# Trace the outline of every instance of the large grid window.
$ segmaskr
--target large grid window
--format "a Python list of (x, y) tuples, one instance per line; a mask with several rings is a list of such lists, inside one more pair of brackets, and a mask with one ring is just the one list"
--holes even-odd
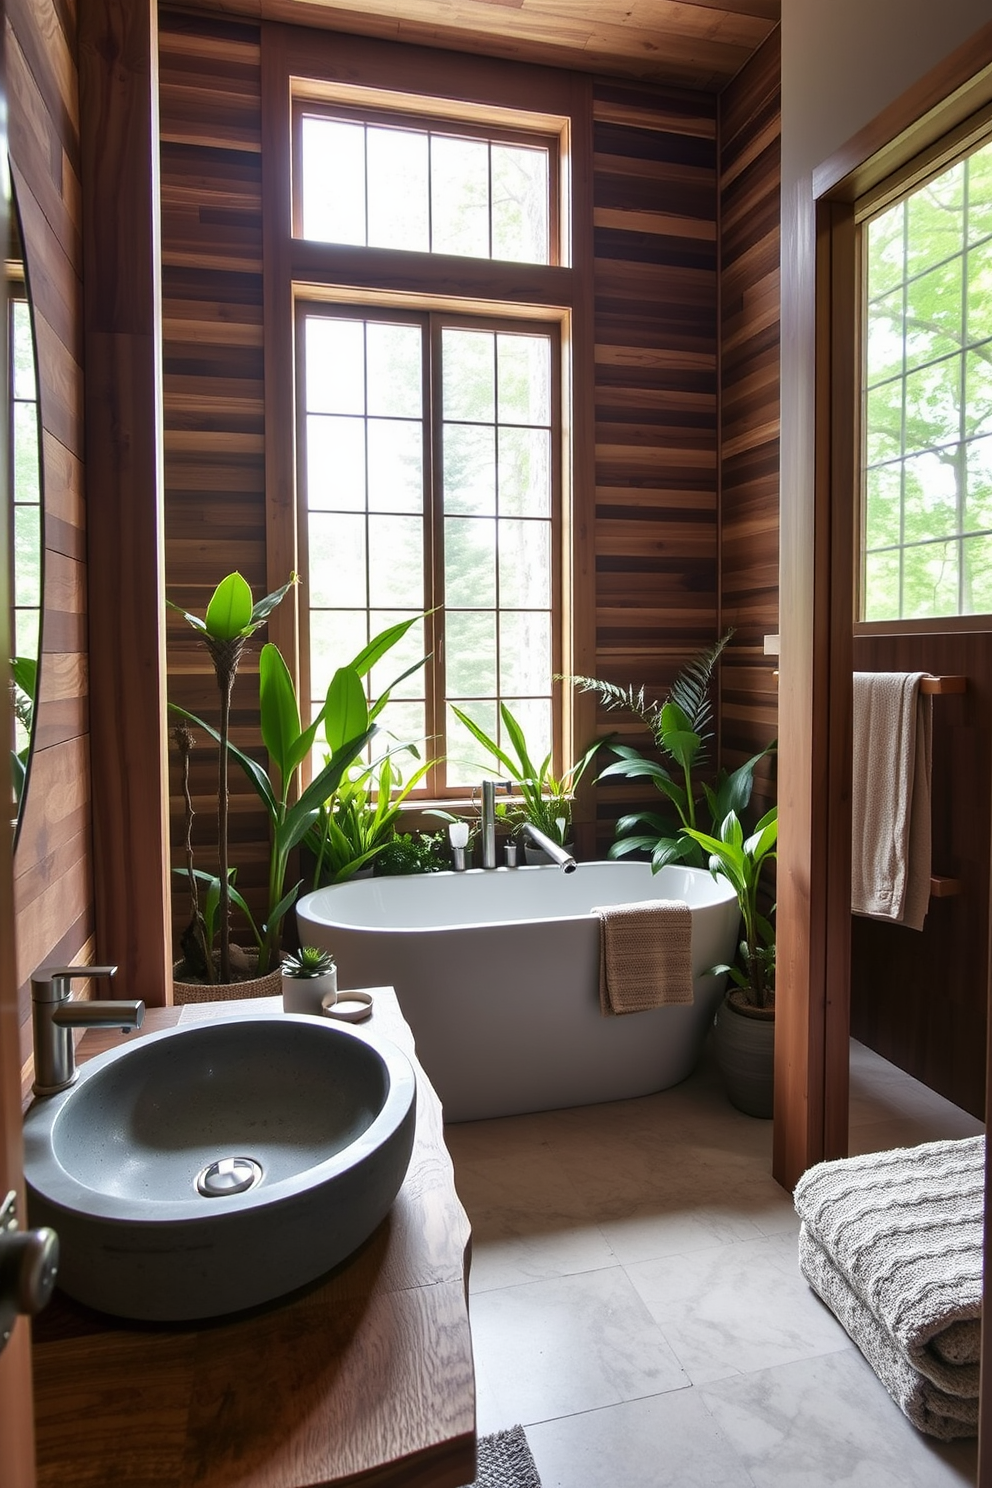
[(356, 117), (300, 108), (298, 120), (300, 173), (299, 230), (304, 238), (333, 243), (542, 264), (555, 261), (556, 141), (458, 126), (377, 114)]
[(863, 550), (860, 615), (865, 622), (992, 613), (992, 144), (986, 144), (869, 221), (864, 234), (865, 322)]
[(500, 701), (506, 702), (523, 727), (535, 757), (551, 751), (553, 736), (552, 676), (559, 662), (554, 622), (558, 565), (558, 344), (556, 328), (535, 323), (472, 318), (448, 314), (301, 306), (299, 325), (301, 356), (301, 437), (309, 601), (309, 668), (312, 705), (319, 709), (335, 667), (351, 659), (372, 635), (397, 621), (432, 610), (378, 666), (370, 679), (370, 697), (428, 651), (430, 663), (401, 684), (380, 720), (401, 741), (426, 741), (427, 755), (446, 758), (423, 784), (424, 794), (462, 792), (492, 772), (492, 763), (451, 712), (454, 703), (494, 738), (501, 738)]
[[(13, 618), (12, 637), (15, 657), (37, 660), (40, 654), (42, 541), (41, 485), (38, 405), (31, 309), (22, 284), (11, 284), (8, 306), (9, 385), (10, 389), (9, 480), (13, 508), (12, 579)], [(14, 718), (14, 751), (21, 752), (29, 742), (26, 719), (16, 710)]]

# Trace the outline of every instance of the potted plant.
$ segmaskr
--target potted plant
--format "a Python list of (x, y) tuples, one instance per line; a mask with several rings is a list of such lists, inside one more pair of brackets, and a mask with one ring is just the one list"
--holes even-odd
[(303, 946), (296, 954), (284, 956), (281, 967), (283, 1007), (285, 1012), (320, 1015), (325, 1005), (332, 1005), (337, 995), (337, 972), (334, 957), (329, 952), (313, 946)]
[[(500, 714), (508, 744), (505, 750), (485, 732), (472, 718), (457, 707), (452, 707), (455, 715), (502, 769), (506, 777), (519, 790), (519, 799), (498, 803), (498, 815), (512, 828), (527, 820), (553, 841), (564, 847), (568, 844), (572, 820), (572, 803), (578, 784), (602, 742), (598, 740), (585, 750), (578, 760), (556, 777), (551, 770), (552, 756), (550, 752), (536, 765), (531, 757), (522, 728), (506, 704), (500, 703)], [(545, 855), (538, 849), (538, 861), (546, 861)]]
[(616, 824), (617, 839), (610, 848), (609, 857), (616, 858), (637, 852), (648, 852), (654, 873), (669, 863), (704, 864), (704, 855), (692, 832), (707, 824), (712, 834), (731, 811), (740, 815), (750, 801), (755, 766), (774, 745), (764, 750), (731, 773), (719, 770), (714, 785), (697, 783), (695, 772), (706, 760), (707, 746), (712, 737), (712, 711), (710, 687), (715, 664), (734, 632), (728, 631), (721, 639), (689, 661), (676, 678), (664, 702), (648, 701), (644, 687), (622, 686), (582, 676), (571, 679), (581, 690), (595, 692), (605, 709), (629, 711), (650, 730), (659, 753), (668, 765), (646, 757), (636, 747), (610, 744), (618, 758), (599, 773), (598, 780), (648, 778), (674, 811), (675, 820), (658, 812), (641, 811), (622, 816)]
[[(203, 618), (180, 611), (206, 644), (214, 663), (221, 702), (219, 730), (174, 704), (171, 710), (210, 735), (219, 745), (218, 788), (218, 875), (200, 875), (193, 869), (189, 827), (192, 809), (188, 788), (188, 751), (184, 768), (187, 815), (187, 876), (190, 883), (194, 917), (182, 939), (184, 957), (177, 969), (177, 980), (212, 986), (229, 986), (278, 972), (278, 956), (283, 920), (301, 885), (285, 888), (290, 854), (303, 837), (321, 801), (334, 789), (376, 730), (364, 708), (344, 721), (355, 728), (305, 790), (296, 795), (296, 778), (302, 761), (311, 753), (317, 730), (337, 695), (361, 692), (361, 680), (346, 667), (334, 675), (323, 709), (306, 729), (302, 729), (294, 685), (279, 649), (270, 643), (263, 647), (259, 662), (259, 691), (262, 741), (274, 765), (273, 775), (229, 741), (231, 691), (245, 641), (261, 625), (289, 589), (290, 583), (253, 605), (250, 588), (239, 573), (221, 580)], [(235, 954), (230, 939), (230, 905), (235, 902), (247, 915), (247, 906), (234, 887), (235, 872), (229, 861), (228, 826), (228, 762), (231, 755), (241, 764), (268, 811), (271, 832), (266, 917), (260, 931), (247, 916), (258, 950), (254, 966)], [(196, 882), (207, 883), (209, 909), (211, 890), (216, 883), (216, 952), (213, 932), (199, 906)]]
[(370, 869), (396, 837), (396, 826), (404, 801), (431, 767), (424, 762), (405, 782), (388, 754), (365, 769), (351, 771), (327, 800), (320, 804), (316, 818), (305, 837), (305, 845), (314, 858), (313, 887), (344, 882), (365, 867)]
[(735, 889), (741, 911), (743, 935), (735, 964), (711, 967), (712, 974), (728, 973), (730, 985), (717, 1015), (715, 1026), (715, 1053), (732, 1104), (749, 1115), (770, 1118), (773, 1113), (773, 1066), (775, 995), (775, 934), (771, 919), (759, 911), (759, 889), (763, 866), (774, 859), (778, 828), (776, 806), (759, 820), (753, 833), (746, 837), (736, 812), (731, 811), (721, 824), (718, 838), (691, 828), (686, 831), (708, 856), (711, 873), (725, 877)]

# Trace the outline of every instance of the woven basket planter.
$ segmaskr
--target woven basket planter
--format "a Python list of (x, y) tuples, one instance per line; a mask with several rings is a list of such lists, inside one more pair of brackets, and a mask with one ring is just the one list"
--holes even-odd
[[(173, 1001), (175, 1005), (255, 998), (282, 995), (282, 975), (280, 966), (263, 976), (225, 984), (182, 980), (178, 974), (183, 968), (184, 963), (180, 961), (173, 967)], [(257, 961), (257, 957), (249, 957), (249, 961)]]

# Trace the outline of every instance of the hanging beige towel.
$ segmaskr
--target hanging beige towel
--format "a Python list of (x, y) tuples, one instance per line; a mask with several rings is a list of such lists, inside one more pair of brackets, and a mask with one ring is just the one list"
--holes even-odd
[(925, 673), (854, 673), (853, 752), (852, 912), (899, 923), (921, 931), (929, 902), (931, 866), (931, 783), (932, 715), (931, 698), (920, 695), (919, 684)]
[(691, 913), (686, 902), (653, 900), (622, 905), (597, 907), (591, 911), (600, 918), (600, 1002), (603, 1015), (634, 1013), (667, 1005), (692, 1004)]

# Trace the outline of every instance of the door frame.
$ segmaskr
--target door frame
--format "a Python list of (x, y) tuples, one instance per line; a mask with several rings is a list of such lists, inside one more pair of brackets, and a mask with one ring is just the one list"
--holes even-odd
[[(776, 1048), (775, 1176), (789, 1189), (812, 1162), (846, 1155), (850, 1010), (850, 922), (852, 641), (859, 344), (854, 202), (902, 167), (992, 105), (992, 23), (942, 61), (813, 172), (810, 189), (783, 201), (782, 304), (816, 309), (812, 319), (799, 312), (783, 329), (795, 367), (814, 368), (813, 419), (799, 397), (793, 402), (794, 425), (782, 474), (780, 719), (779, 984)], [(978, 1485), (992, 1488), (992, 1333), (983, 1329)], [(987, 1048), (986, 1124), (992, 1120), (992, 1031)], [(992, 1316), (992, 1267), (985, 1265), (984, 1316)], [(985, 1255), (992, 1255), (992, 1216), (986, 1200)], [(992, 1163), (988, 1164), (986, 1192), (992, 1194)], [(813, 471), (812, 499), (803, 496)]]

